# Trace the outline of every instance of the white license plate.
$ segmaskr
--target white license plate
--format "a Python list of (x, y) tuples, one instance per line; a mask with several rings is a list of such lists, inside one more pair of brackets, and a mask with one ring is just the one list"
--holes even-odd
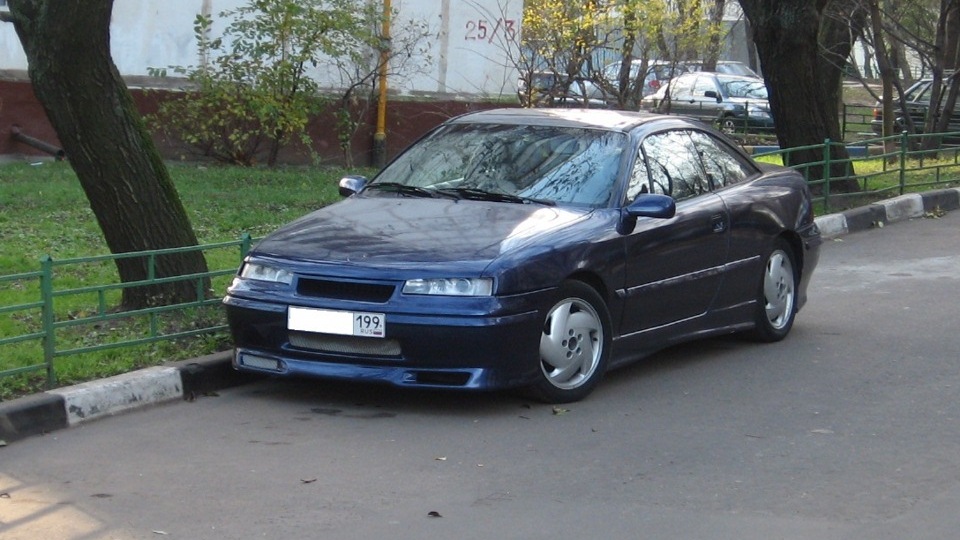
[(383, 338), (385, 334), (385, 315), (381, 313), (339, 311), (297, 307), (291, 305), (288, 309), (288, 329), (296, 331)]

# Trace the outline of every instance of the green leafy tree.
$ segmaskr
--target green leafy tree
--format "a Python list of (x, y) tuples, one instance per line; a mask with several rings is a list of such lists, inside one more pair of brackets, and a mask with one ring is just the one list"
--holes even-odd
[[(212, 17), (198, 15), (194, 27), (201, 63), (197, 66), (175, 66), (168, 69), (188, 79), (191, 84), (181, 96), (161, 103), (157, 116), (157, 125), (215, 159), (245, 165), (251, 165), (265, 152), (268, 165), (275, 165), (281, 146), (296, 141), (311, 148), (307, 130), (311, 120), (328, 106), (332, 99), (323, 94), (317, 68), (325, 59), (338, 58), (361, 63), (379, 43), (376, 31), (379, 14), (372, 3), (349, 0), (251, 0), (240, 8), (221, 12), (219, 16), (228, 22), (221, 36), (212, 37), (214, 22)], [(167, 75), (167, 69), (154, 70), (155, 75)]]
[[(528, 77), (526, 88), (531, 95), (520, 97), (523, 103), (537, 103), (532, 74), (537, 71), (549, 73), (555, 83), (547, 91), (548, 97), (566, 96), (584, 79), (591, 81), (603, 95), (590, 96), (580, 92), (585, 97), (602, 98), (622, 108), (637, 108), (644, 89), (644, 76), (654, 59), (675, 63), (702, 58), (710, 43), (717, 43), (722, 35), (722, 16), (707, 17), (717, 9), (717, 0), (593, 0), (580, 4), (554, 0), (537, 0), (525, 2), (522, 29), (522, 40), (517, 52), (517, 65), (522, 77)], [(595, 64), (598, 58), (609, 56), (613, 51), (620, 69)], [(547, 99), (539, 102), (549, 105), (554, 101)]]

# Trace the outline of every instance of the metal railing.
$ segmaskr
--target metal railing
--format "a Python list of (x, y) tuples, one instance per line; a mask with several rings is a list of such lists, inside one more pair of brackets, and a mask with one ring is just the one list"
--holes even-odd
[[(899, 135), (864, 139), (854, 144), (846, 144), (825, 140), (823, 144), (782, 149), (754, 154), (755, 158), (762, 159), (776, 156), (783, 163), (790, 164), (792, 155), (802, 152), (818, 152), (823, 156), (823, 160), (806, 162), (792, 167), (804, 174), (815, 195), (814, 203), (819, 203), (821, 212), (829, 212), (843, 208), (847, 202), (863, 203), (864, 199), (879, 199), (936, 186), (960, 184), (960, 146), (945, 145), (933, 150), (921, 149), (922, 140), (930, 135), (904, 133)], [(960, 132), (936, 134), (942, 140), (960, 139)], [(847, 157), (835, 157), (841, 147), (846, 149)], [(834, 189), (839, 183), (844, 183), (844, 190)], [(849, 189), (852, 182), (856, 183), (857, 189)]]
[[(207, 320), (201, 317), (190, 318), (190, 324), (183, 325), (183, 317), (196, 310), (219, 305), (223, 298), (208, 293), (205, 284), (230, 279), (250, 248), (253, 239), (245, 233), (239, 240), (219, 243), (160, 250), (58, 260), (45, 256), (40, 259), (39, 270), (0, 276), (0, 287), (15, 290), (23, 302), (0, 307), (0, 317), (6, 316), (0, 331), (0, 378), (45, 371), (47, 388), (56, 386), (55, 360), (62, 357), (178, 339), (224, 331), (227, 327), (221, 310), (217, 306), (215, 315)], [(124, 289), (169, 283), (177, 281), (195, 282), (197, 289), (196, 300), (127, 311), (114, 310)], [(237, 250), (239, 256), (221, 256), (221, 267), (201, 273), (156, 279), (156, 261), (159, 256), (200, 251), (204, 253), (210, 265), (210, 253)], [(148, 279), (134, 282), (120, 282), (115, 269), (117, 260), (141, 258), (147, 262)], [(93, 273), (105, 282), (89, 284), (84, 278)], [(124, 327), (118, 338), (111, 336), (110, 328)], [(80, 328), (87, 328), (87, 332), (75, 332)]]

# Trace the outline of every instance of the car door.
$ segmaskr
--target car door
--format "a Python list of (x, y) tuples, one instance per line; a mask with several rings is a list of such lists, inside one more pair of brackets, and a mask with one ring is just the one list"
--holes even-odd
[(718, 118), (722, 99), (722, 94), (714, 76), (707, 74), (702, 74), (697, 76), (693, 86), (692, 97), (690, 104), (690, 112), (687, 114), (696, 118), (709, 124)]
[(670, 195), (675, 198), (677, 205), (676, 216), (670, 219), (639, 219), (633, 232), (625, 237), (624, 310), (621, 322), (621, 336), (696, 318), (706, 313), (715, 297), (722, 278), (722, 270), (727, 258), (729, 218), (722, 199), (711, 191), (707, 178), (688, 132), (681, 128), (648, 135), (641, 144), (627, 196), (631, 198), (645, 191)]
[(759, 169), (746, 157), (724, 140), (704, 131), (691, 130), (690, 134), (712, 189), (722, 198), (729, 218), (727, 264), (718, 295), (712, 309), (720, 310), (740, 305), (755, 298), (758, 280), (763, 264), (760, 255), (769, 233), (757, 226), (753, 213), (757, 205), (763, 203), (761, 199), (769, 197), (769, 190), (752, 186), (749, 181), (761, 173)]

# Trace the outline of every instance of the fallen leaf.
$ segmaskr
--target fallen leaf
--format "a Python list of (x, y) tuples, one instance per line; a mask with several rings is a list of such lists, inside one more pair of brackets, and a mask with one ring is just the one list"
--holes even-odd
[(152, 532), (153, 534), (162, 535), (168, 535), (170, 534), (166, 532), (161, 530), (153, 530)]
[(552, 410), (553, 414), (556, 415), (561, 415), (566, 413), (570, 411), (569, 410), (558, 406), (554, 406)]
[(431, 511), (426, 514), (430, 517), (435, 518), (441, 518), (442, 516), (439, 512), (435, 511)]
[(832, 430), (828, 429), (815, 429), (810, 431), (812, 432), (810, 433), (821, 434), (832, 434), (836, 433)]
[(447, 459), (447, 457), (443, 456), (433, 458), (437, 461), (446, 461)]
[(5, 492), (1, 493), (0, 494), (0, 499), (10, 499), (11, 497), (9, 493)]
[(317, 478), (313, 478), (311, 479), (300, 479), (301, 483), (307, 484), (312, 483), (317, 481)]
[(7, 446), (7, 442), (4, 440), (0, 439), (0, 447), (3, 447)]

